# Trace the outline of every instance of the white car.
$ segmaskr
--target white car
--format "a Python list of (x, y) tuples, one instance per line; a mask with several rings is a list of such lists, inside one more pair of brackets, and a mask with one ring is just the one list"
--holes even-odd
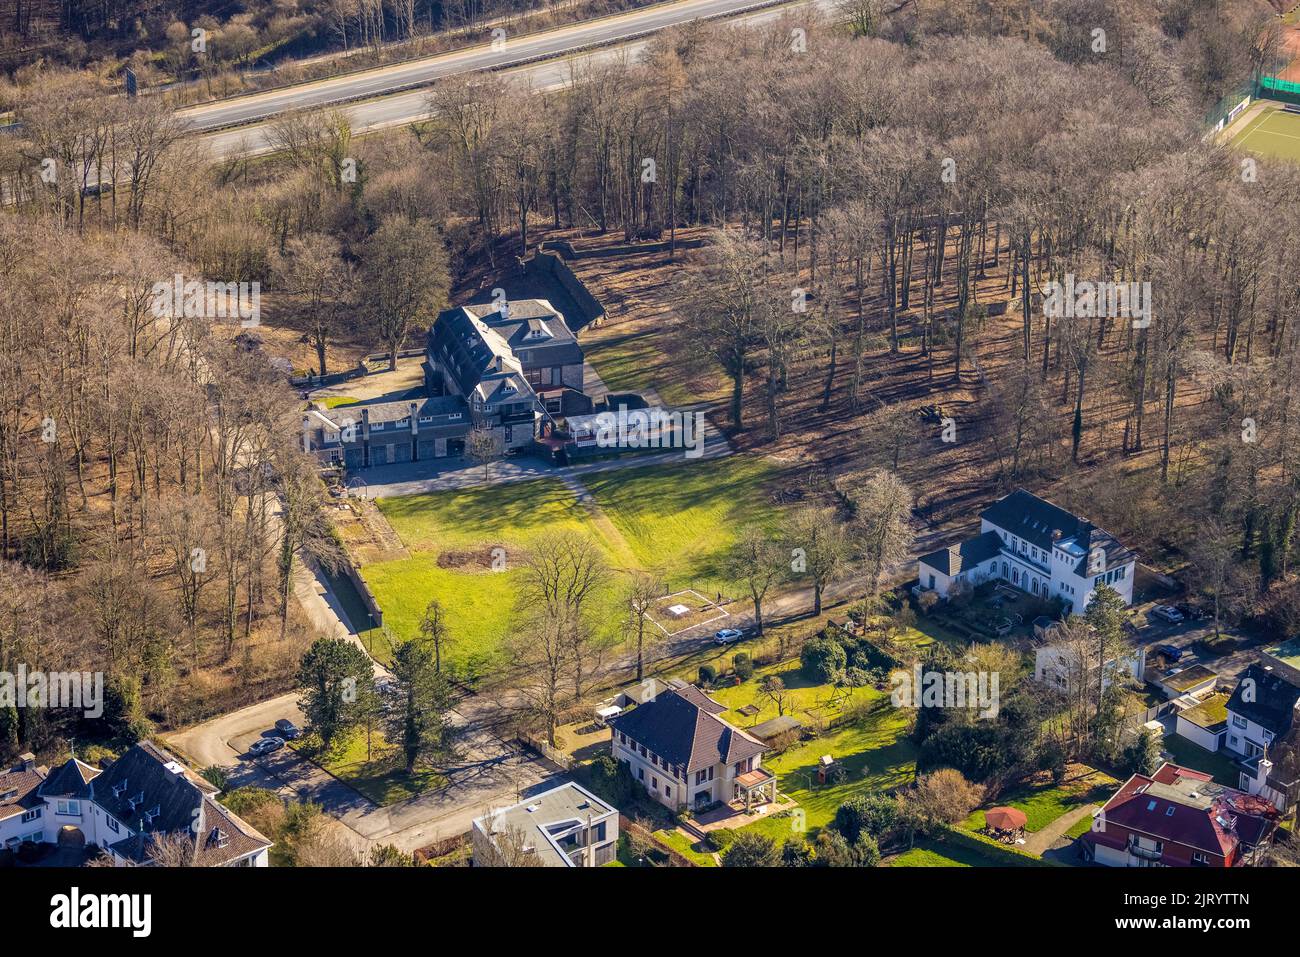
[(743, 638), (743, 632), (736, 629), (722, 629), (715, 633), (714, 638), (716, 644), (721, 645), (725, 645), (737, 642)]
[(1149, 615), (1173, 624), (1181, 623), (1184, 619), (1183, 614), (1172, 606), (1164, 605), (1158, 605), (1153, 608)]
[(274, 752), (284, 746), (285, 742), (283, 738), (276, 736), (262, 738), (252, 744), (248, 749), (249, 754), (255, 756), (260, 756)]

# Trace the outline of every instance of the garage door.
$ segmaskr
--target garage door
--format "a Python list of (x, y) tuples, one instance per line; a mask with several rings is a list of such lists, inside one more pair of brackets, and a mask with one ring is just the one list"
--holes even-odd
[(418, 457), (421, 461), (430, 460), (436, 457), (436, 446), (434, 440), (422, 440), (418, 442)]
[(349, 469), (358, 469), (364, 467), (364, 458), (362, 449), (358, 448), (350, 448), (345, 451), (345, 466)]
[(447, 455), (453, 457), (463, 457), (465, 450), (465, 444), (464, 440), (454, 439), (450, 439), (447, 445)]
[(388, 463), (388, 446), (371, 446), (371, 465), (374, 466), (384, 465)]
[(409, 462), (411, 459), (411, 446), (409, 442), (404, 442), (394, 446), (395, 457), (394, 461), (398, 463)]

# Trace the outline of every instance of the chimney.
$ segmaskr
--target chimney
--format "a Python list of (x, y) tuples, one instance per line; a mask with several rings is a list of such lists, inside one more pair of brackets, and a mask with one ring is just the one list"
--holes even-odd
[(34, 753), (29, 751), (19, 755), (18, 760), (17, 770), (22, 771), (32, 771), (35, 767), (35, 757)]
[(418, 403), (412, 400), (409, 404), (410, 431), (413, 435), (418, 432)]

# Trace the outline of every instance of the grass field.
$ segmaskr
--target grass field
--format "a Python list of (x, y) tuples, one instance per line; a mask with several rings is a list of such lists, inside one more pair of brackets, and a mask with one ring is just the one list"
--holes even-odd
[[(814, 683), (803, 675), (798, 661), (774, 664), (757, 669), (751, 679), (737, 686), (721, 687), (711, 692), (715, 700), (731, 709), (722, 715), (724, 719), (741, 728), (746, 728), (778, 716), (778, 708), (773, 700), (760, 691), (760, 682), (769, 675), (781, 678), (786, 690), (784, 713), (795, 716), (806, 722), (819, 719), (824, 722), (835, 717), (851, 704), (868, 701), (880, 697), (881, 693), (872, 688), (836, 688), (830, 685)], [(761, 709), (757, 715), (747, 716), (740, 714), (737, 709), (753, 704)]]
[[(1103, 804), (1115, 791), (1121, 782), (1104, 772), (1073, 764), (1065, 781), (1058, 785), (1048, 781), (1023, 785), (999, 797), (995, 805), (1014, 807), (1024, 812), (1027, 818), (1026, 831), (1033, 832), (1041, 830), (1068, 812), (1084, 804)], [(976, 810), (960, 826), (966, 830), (977, 831), (985, 825), (985, 810)], [(1090, 825), (1084, 823), (1084, 831)]]
[(313, 758), (323, 769), (351, 786), (377, 804), (385, 805), (404, 800), (446, 783), (445, 778), (435, 771), (417, 769), (413, 775), (407, 776), (399, 747), (388, 743), (380, 731), (372, 732), (370, 743), (370, 760), (367, 760), (367, 739), (364, 731), (354, 733), (342, 748), (327, 760)]
[[(571, 529), (590, 536), (601, 546), (612, 569), (653, 568), (664, 573), (670, 590), (693, 587), (711, 598), (717, 591), (738, 595), (721, 570), (725, 557), (744, 524), (776, 525), (780, 516), (764, 488), (776, 471), (758, 459), (733, 456), (722, 460), (616, 470), (592, 476), (586, 483), (594, 498), (595, 513), (577, 502), (573, 492), (557, 479), (547, 478), (486, 488), (376, 500), (378, 506), (411, 557), (363, 565), (361, 572), (383, 610), (386, 627), (397, 641), (415, 636), (425, 607), (432, 598), (441, 599), (455, 643), (450, 660), (488, 659), (498, 653), (516, 618), (515, 603), (522, 575), (519, 560), (532, 541), (545, 530)], [(602, 636), (611, 641), (618, 637), (621, 621), (613, 586), (595, 601), (593, 619), (602, 623)], [(376, 632), (373, 653), (383, 661), (390, 656), (387, 638)], [(502, 549), (506, 570), (492, 570), (493, 549)]]
[(1300, 114), (1287, 113), (1280, 109), (1272, 109), (1258, 115), (1231, 141), (1234, 147), (1270, 157), (1300, 162)]
[(978, 853), (974, 849), (928, 839), (921, 841), (913, 848), (890, 860), (888, 866), (897, 867), (979, 867), (996, 866), (1000, 863)]
[[(906, 736), (909, 715), (898, 709), (886, 707), (873, 712), (864, 719), (789, 749), (771, 759), (764, 758), (763, 765), (778, 775), (779, 791), (797, 801), (804, 814), (804, 822), (809, 834), (829, 823), (842, 803), (858, 795), (882, 791), (911, 782), (915, 772), (916, 746)], [(792, 836), (794, 819), (788, 816), (770, 818), (748, 825), (743, 829), (762, 832), (781, 842)], [(843, 783), (822, 785), (816, 779), (820, 756), (831, 754), (848, 772)]]

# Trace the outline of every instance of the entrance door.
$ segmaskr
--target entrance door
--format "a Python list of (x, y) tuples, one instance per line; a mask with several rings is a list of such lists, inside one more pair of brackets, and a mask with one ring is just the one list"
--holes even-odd
[(378, 466), (388, 464), (388, 447), (383, 445), (371, 446), (371, 466)]
[(411, 445), (408, 441), (394, 445), (395, 457), (395, 462), (400, 463), (409, 462), (411, 459)]

